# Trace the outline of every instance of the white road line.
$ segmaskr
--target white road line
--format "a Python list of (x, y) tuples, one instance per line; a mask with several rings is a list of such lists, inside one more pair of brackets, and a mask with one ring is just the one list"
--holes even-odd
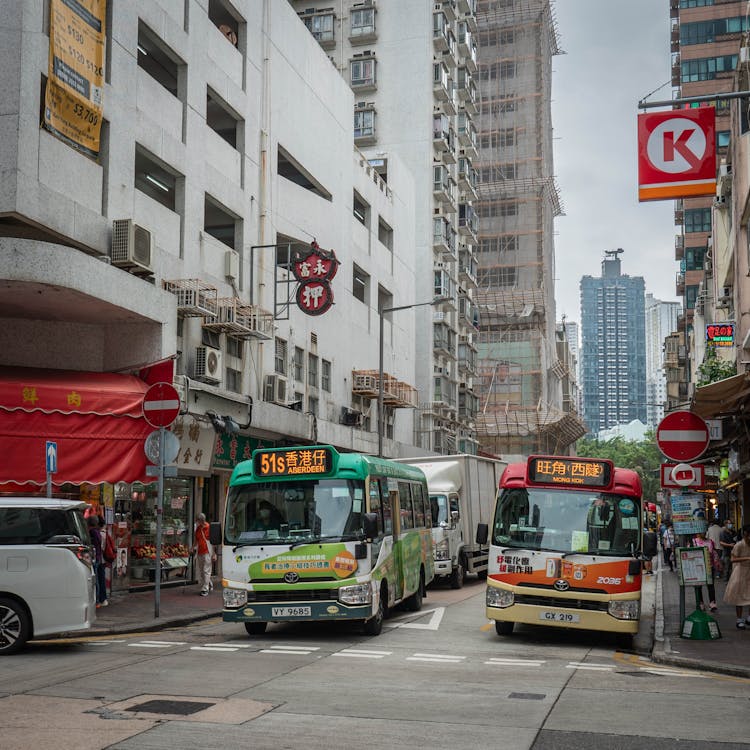
[(592, 665), (579, 665), (567, 664), (566, 668), (579, 670), (596, 671), (612, 671), (613, 667), (612, 666)]
[(587, 662), (571, 661), (567, 664), (570, 666), (591, 666), (611, 668), (614, 666), (611, 664), (603, 663)]
[(448, 664), (453, 663), (461, 663), (461, 660), (466, 657), (460, 657), (452, 659), (441, 658), (427, 657), (420, 657), (412, 656), (410, 657), (406, 657), (407, 662), (408, 661), (433, 662), (438, 663)]
[(492, 664), (508, 666), (526, 666), (539, 667), (546, 663), (546, 660), (527, 660), (515, 659), (491, 658), (483, 663), (488, 664)]
[(305, 650), (297, 650), (287, 649), (281, 650), (265, 649), (261, 649), (258, 653), (270, 654), (279, 655), (310, 655), (313, 651)]
[(144, 643), (143, 643), (129, 643), (128, 646), (130, 647), (153, 648), (158, 648), (156, 649), (165, 648), (170, 648), (169, 644)]
[(353, 658), (361, 658), (380, 659), (384, 658), (385, 654), (364, 653), (360, 653), (343, 651), (341, 652), (334, 652), (332, 656), (348, 657)]
[[(438, 607), (433, 610), (423, 610), (419, 612), (403, 615), (383, 623), (384, 627), (397, 628), (405, 628), (429, 630), (438, 630), (445, 611), (445, 607)], [(423, 615), (430, 614), (430, 620), (424, 623), (406, 622), (404, 620), (425, 616)]]
[(309, 652), (316, 651), (320, 650), (320, 647), (312, 646), (297, 646), (277, 645), (273, 645), (269, 648), (273, 650), (284, 651), (289, 650), (293, 651), (304, 650)]
[(339, 655), (358, 656), (376, 658), (380, 658), (391, 655), (394, 652), (390, 651), (374, 650), (366, 649), (346, 648), (338, 652), (334, 652), (333, 655)]
[(232, 653), (238, 651), (239, 649), (231, 647), (209, 646), (192, 646), (189, 650), (196, 651), (208, 651), (217, 652)]
[(464, 659), (467, 657), (452, 654), (448, 655), (444, 654), (428, 653), (420, 653), (418, 652), (413, 655), (419, 657), (439, 658), (448, 659)]
[(255, 648), (252, 644), (241, 643), (237, 642), (218, 642), (220, 643), (206, 644), (208, 645), (226, 647), (231, 647), (236, 649), (247, 648)]
[(175, 642), (171, 641), (151, 640), (145, 640), (138, 643), (152, 644), (170, 646), (178, 646), (187, 645), (187, 642)]
[(124, 639), (118, 639), (116, 640), (111, 640), (91, 641), (86, 643), (86, 645), (97, 646), (106, 646), (115, 643), (124, 643), (128, 642)]

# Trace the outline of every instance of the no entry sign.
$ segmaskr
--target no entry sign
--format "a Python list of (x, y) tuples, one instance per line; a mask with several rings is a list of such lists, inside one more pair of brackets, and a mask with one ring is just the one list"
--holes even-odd
[(171, 384), (162, 382), (151, 385), (145, 393), (143, 403), (143, 414), (149, 425), (158, 428), (171, 426), (178, 414), (180, 407), (180, 400), (178, 392)]
[(658, 447), (666, 457), (676, 461), (688, 463), (696, 459), (702, 455), (708, 446), (710, 438), (708, 427), (703, 419), (690, 411), (677, 411), (666, 415), (658, 425), (656, 436)]
[(642, 114), (638, 115), (638, 183), (639, 201), (657, 200), (716, 194), (715, 107), (701, 107), (701, 108)]

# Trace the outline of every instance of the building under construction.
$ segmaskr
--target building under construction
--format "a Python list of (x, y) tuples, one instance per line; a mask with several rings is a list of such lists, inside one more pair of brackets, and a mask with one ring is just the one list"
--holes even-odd
[(553, 173), (551, 106), (551, 60), (560, 50), (551, 0), (480, 0), (477, 5), (480, 110), (479, 123), (479, 256), (478, 289), (476, 295), (479, 312), (477, 343), (479, 403), (476, 432), (482, 450), (494, 454), (566, 453), (587, 430), (569, 400), (563, 400), (563, 383), (575, 375), (557, 355), (555, 343), (554, 253), (554, 218), (563, 212)]

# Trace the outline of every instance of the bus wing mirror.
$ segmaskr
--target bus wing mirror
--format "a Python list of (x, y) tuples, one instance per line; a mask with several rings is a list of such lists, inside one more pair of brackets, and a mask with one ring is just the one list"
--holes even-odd
[(488, 524), (482, 523), (477, 525), (476, 543), (482, 545), (486, 544), (488, 540)]
[(365, 513), (363, 520), (364, 531), (365, 537), (371, 539), (377, 537), (378, 533), (378, 515), (375, 513)]
[(222, 538), (221, 523), (217, 522), (212, 522), (209, 526), (209, 540), (212, 546), (216, 547), (221, 546), (222, 542)]

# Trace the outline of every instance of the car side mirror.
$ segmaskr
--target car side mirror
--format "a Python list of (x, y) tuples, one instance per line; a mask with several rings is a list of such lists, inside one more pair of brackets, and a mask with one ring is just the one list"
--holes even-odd
[(377, 537), (378, 533), (378, 515), (375, 513), (365, 513), (363, 517), (363, 528), (365, 537), (371, 539)]
[(482, 545), (486, 544), (488, 540), (488, 524), (481, 523), (477, 525), (476, 539), (476, 543)]

